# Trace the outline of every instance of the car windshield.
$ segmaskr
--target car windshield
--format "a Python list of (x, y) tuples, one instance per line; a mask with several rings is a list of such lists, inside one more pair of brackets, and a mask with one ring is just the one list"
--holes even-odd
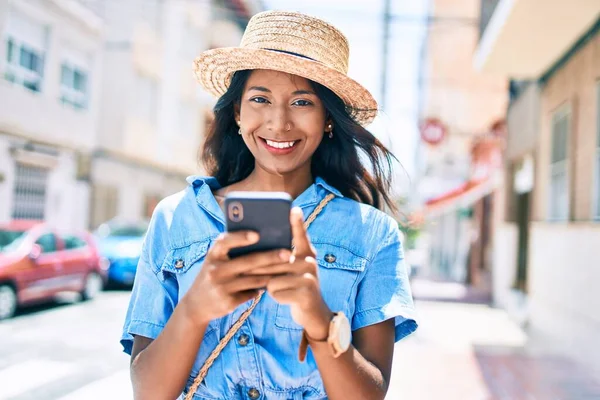
[(144, 236), (148, 227), (146, 223), (132, 224), (123, 224), (105, 223), (100, 226), (97, 230), (97, 235), (101, 237), (131, 237), (135, 238)]
[(0, 229), (0, 252), (6, 252), (14, 250), (19, 247), (20, 243), (22, 242), (25, 237), (25, 231), (21, 230), (16, 230)]

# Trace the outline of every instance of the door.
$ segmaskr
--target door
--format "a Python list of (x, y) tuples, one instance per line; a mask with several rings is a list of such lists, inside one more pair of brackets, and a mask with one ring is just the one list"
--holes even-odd
[(93, 249), (89, 246), (87, 242), (80, 237), (75, 235), (63, 235), (60, 240), (64, 246), (61, 252), (61, 256), (63, 267), (61, 274), (64, 285), (63, 290), (74, 291), (78, 292), (83, 290), (88, 273), (95, 268), (96, 258)]
[(35, 243), (40, 246), (41, 252), (36, 259), (28, 259), (27, 262), (29, 263), (23, 284), (23, 288), (20, 299), (24, 302), (43, 300), (52, 298), (60, 289), (61, 284), (60, 279), (62, 264), (57, 246), (57, 241), (54, 233), (45, 233), (38, 237)]
[(517, 264), (517, 270), (515, 288), (525, 293), (527, 292), (527, 271), (529, 232), (529, 224), (530, 192), (517, 194), (517, 215), (518, 237)]

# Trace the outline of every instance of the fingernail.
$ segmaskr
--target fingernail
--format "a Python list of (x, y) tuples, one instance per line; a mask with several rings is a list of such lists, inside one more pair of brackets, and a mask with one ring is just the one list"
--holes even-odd
[(303, 217), (303, 213), (301, 209), (302, 208), (296, 207), (295, 207), (292, 209), (292, 213), (298, 216)]
[(280, 251), (279, 255), (282, 261), (288, 261), (290, 257), (290, 252), (286, 250), (281, 250), (283, 251)]
[(246, 235), (247, 239), (252, 241), (256, 241), (260, 238), (259, 237), (258, 233), (254, 232), (248, 232)]

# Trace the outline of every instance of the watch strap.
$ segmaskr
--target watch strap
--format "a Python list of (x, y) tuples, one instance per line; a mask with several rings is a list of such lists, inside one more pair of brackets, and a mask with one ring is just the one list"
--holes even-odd
[(339, 312), (332, 315), (332, 318), (329, 325), (329, 330), (328, 337), (323, 340), (316, 340), (308, 337), (306, 330), (303, 330), (301, 340), (299, 347), (299, 351), (298, 355), (300, 363), (305, 361), (309, 346), (311, 342), (327, 343), (330, 349), (330, 352), (335, 359), (345, 352), (345, 348), (343, 350), (338, 342), (339, 339), (337, 330), (339, 329), (335, 323), (336, 318), (343, 318), (345, 317), (343, 313)]

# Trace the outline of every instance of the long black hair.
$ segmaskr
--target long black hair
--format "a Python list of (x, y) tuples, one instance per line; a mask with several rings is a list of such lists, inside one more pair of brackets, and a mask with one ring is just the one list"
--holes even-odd
[[(390, 151), (371, 133), (352, 119), (343, 101), (329, 89), (315, 82), (310, 81), (325, 107), (327, 116), (333, 121), (334, 135), (332, 139), (324, 138), (312, 157), (311, 164), (312, 177), (322, 177), (328, 183), (336, 188), (345, 196), (366, 204), (382, 209), (384, 201), (390, 209), (395, 212), (397, 208), (390, 195), (392, 161), (396, 159)], [(235, 107), (240, 105), (244, 87), (251, 71), (246, 70), (236, 72), (226, 93), (221, 96), (214, 108), (214, 116), (202, 150), (202, 161), (208, 173), (216, 178), (221, 185), (226, 186), (236, 183), (248, 177), (255, 167), (255, 159), (238, 133), (238, 127), (235, 121)], [(361, 158), (371, 163), (367, 167), (362, 163)]]

